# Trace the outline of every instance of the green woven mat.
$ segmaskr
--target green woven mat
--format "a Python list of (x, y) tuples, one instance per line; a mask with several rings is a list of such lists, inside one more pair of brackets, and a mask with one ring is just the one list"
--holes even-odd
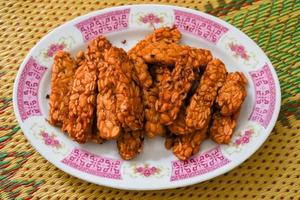
[[(10, 1), (0, 0), (0, 123), (0, 199), (101, 199), (105, 200), (114, 199), (243, 199), (300, 199), (300, 82), (300, 0), (293, 0), (284, 1), (280, 0), (268, 1), (242, 0), (213, 0), (209, 1), (183, 0), (137, 0), (77, 1), (57, 0), (33, 1)], [(278, 121), (271, 135), (261, 148), (250, 158), (240, 166), (230, 172), (211, 180), (191, 186), (172, 190), (139, 192), (135, 191), (124, 191), (95, 185), (70, 176), (56, 168), (39, 155), (26, 140), (13, 114), (12, 101), (12, 92), (14, 79), (20, 64), (28, 52), (40, 38), (59, 25), (69, 20), (86, 13), (106, 7), (118, 5), (144, 3), (168, 3), (200, 10), (217, 16), (227, 21), (243, 31), (261, 46), (269, 57), (277, 71), (280, 80), (282, 92), (282, 106)]]

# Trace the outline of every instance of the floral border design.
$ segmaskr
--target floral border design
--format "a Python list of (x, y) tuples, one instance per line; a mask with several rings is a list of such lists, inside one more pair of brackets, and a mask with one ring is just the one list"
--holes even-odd
[(245, 45), (241, 44), (237, 38), (226, 36), (221, 40), (223, 44), (224, 42), (225, 47), (232, 55), (234, 57), (238, 60), (239, 60), (245, 65), (251, 68), (251, 69), (255, 69), (258, 68), (259, 61), (255, 52), (251, 51), (249, 51)]
[(52, 61), (52, 59), (56, 52), (60, 50), (70, 50), (73, 45), (77, 43), (76, 42), (75, 40), (72, 36), (68, 36), (66, 37), (62, 37), (57, 40), (57, 41), (52, 43), (44, 49), (41, 50), (37, 57), (38, 60), (44, 62), (48, 62)]
[(246, 146), (254, 140), (254, 138), (258, 137), (259, 133), (262, 131), (262, 127), (254, 123), (252, 124), (251, 122), (251, 124), (247, 126), (242, 130), (235, 133), (232, 138), (229, 144), (225, 146), (222, 148), (227, 154), (232, 155), (232, 154), (241, 152), (244, 148)]
[(132, 14), (131, 19), (131, 23), (134, 23), (138, 25), (142, 25), (147, 26), (151, 28), (155, 28), (163, 26), (172, 26), (173, 24), (173, 17), (167, 12), (157, 12), (153, 11), (155, 12), (139, 12)]
[(47, 130), (45, 125), (40, 125), (40, 123), (34, 122), (29, 129), (33, 134), (34, 137), (42, 141), (44, 145), (51, 149), (53, 153), (60, 154), (64, 156), (68, 153), (68, 150), (66, 146), (53, 131), (45, 131)]
[(129, 163), (128, 165), (124, 165), (123, 169), (123, 173), (124, 175), (128, 175), (131, 178), (160, 178), (164, 177), (169, 176), (170, 172), (170, 168), (162, 165), (157, 165), (157, 166), (146, 163), (147, 164), (140, 165)]
[(53, 134), (50, 134), (46, 132), (43, 130), (41, 131), (40, 131), (39, 135), (41, 136), (44, 142), (44, 144), (53, 148), (58, 149), (62, 148), (62, 146), (60, 142), (57, 138), (55, 134), (51, 133)]

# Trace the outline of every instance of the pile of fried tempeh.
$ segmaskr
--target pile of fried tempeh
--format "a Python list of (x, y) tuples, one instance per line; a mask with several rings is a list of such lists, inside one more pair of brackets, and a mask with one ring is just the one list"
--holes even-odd
[(181, 160), (185, 160), (198, 152), (202, 141), (208, 136), (218, 143), (228, 143), (234, 130), (241, 106), (246, 96), (246, 79), (241, 72), (228, 73), (223, 63), (218, 59), (214, 59), (209, 50), (195, 48), (179, 44), (181, 33), (175, 28), (160, 28), (138, 43), (127, 53), (123, 49), (115, 47), (103, 36), (98, 37), (90, 41), (85, 52), (79, 51), (74, 61), (68, 52), (60, 51), (55, 55), (51, 79), (50, 112), (49, 123), (58, 126), (72, 138), (81, 144), (90, 141), (101, 143), (107, 140), (116, 139), (119, 152), (122, 158), (126, 160), (132, 159), (142, 150), (144, 134), (151, 138), (159, 135), (166, 138), (165, 146), (169, 149)]

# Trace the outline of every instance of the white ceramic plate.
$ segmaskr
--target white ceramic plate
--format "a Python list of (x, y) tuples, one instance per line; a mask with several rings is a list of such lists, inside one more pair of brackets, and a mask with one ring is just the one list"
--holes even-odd
[[(43, 157), (65, 172), (84, 180), (101, 185), (124, 189), (148, 190), (172, 188), (189, 185), (210, 179), (226, 172), (232, 169), (240, 164), (257, 150), (267, 138), (274, 126), (279, 113), (281, 97), (280, 87), (276, 73), (270, 61), (261, 49), (246, 35), (231, 25), (215, 17), (193, 10), (179, 7), (162, 5), (133, 5), (121, 7), (116, 7), (100, 10), (75, 19), (60, 26), (47, 35), (33, 47), (22, 64), (15, 80), (13, 99), (15, 113), (19, 123), (25, 135), (30, 142)], [(53, 56), (57, 50), (62, 49), (69, 51), (74, 55), (78, 50), (86, 48), (86, 42), (99, 35), (103, 34), (115, 45), (128, 50), (141, 39), (152, 31), (154, 27), (169, 26), (176, 25), (183, 35), (182, 43), (211, 50), (214, 56), (221, 59), (226, 65), (228, 71), (242, 71), (246, 76), (249, 82), (247, 89), (248, 95), (243, 105), (236, 129), (229, 145), (218, 145), (207, 139), (201, 146), (201, 151), (186, 162), (181, 162), (169, 151), (165, 149), (163, 139), (158, 137), (151, 140), (146, 138), (143, 152), (135, 159), (131, 161), (123, 161), (118, 154), (115, 141), (107, 142), (101, 145), (93, 144), (80, 145), (70, 139), (58, 129), (48, 124), (46, 120), (49, 109), (47, 96), (50, 92), (50, 79)]]

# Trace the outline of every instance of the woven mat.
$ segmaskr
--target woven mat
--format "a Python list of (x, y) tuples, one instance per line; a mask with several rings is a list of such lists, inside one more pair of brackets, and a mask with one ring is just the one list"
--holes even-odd
[[(100, 199), (104, 200), (117, 199), (236, 199), (300, 199), (300, 85), (300, 0), (278, 0), (268, 1), (246, 0), (168, 0), (109, 0), (103, 1), (81, 0), (74, 0), (14, 1), (0, 0), (0, 120), (0, 199)], [(191, 8), (209, 13), (219, 17), (239, 28), (259, 44), (266, 53), (274, 65), (279, 76), (282, 92), (282, 106), (278, 121), (271, 135), (261, 148), (250, 158), (240, 166), (230, 172), (211, 180), (188, 187), (170, 190), (139, 192), (113, 189), (92, 184), (70, 176), (49, 163), (36, 152), (26, 140), (13, 114), (12, 101), (13, 82), (20, 64), (30, 49), (44, 36), (60, 24), (91, 11), (113, 6), (128, 4), (136, 4), (141, 2), (146, 3), (167, 3)]]

